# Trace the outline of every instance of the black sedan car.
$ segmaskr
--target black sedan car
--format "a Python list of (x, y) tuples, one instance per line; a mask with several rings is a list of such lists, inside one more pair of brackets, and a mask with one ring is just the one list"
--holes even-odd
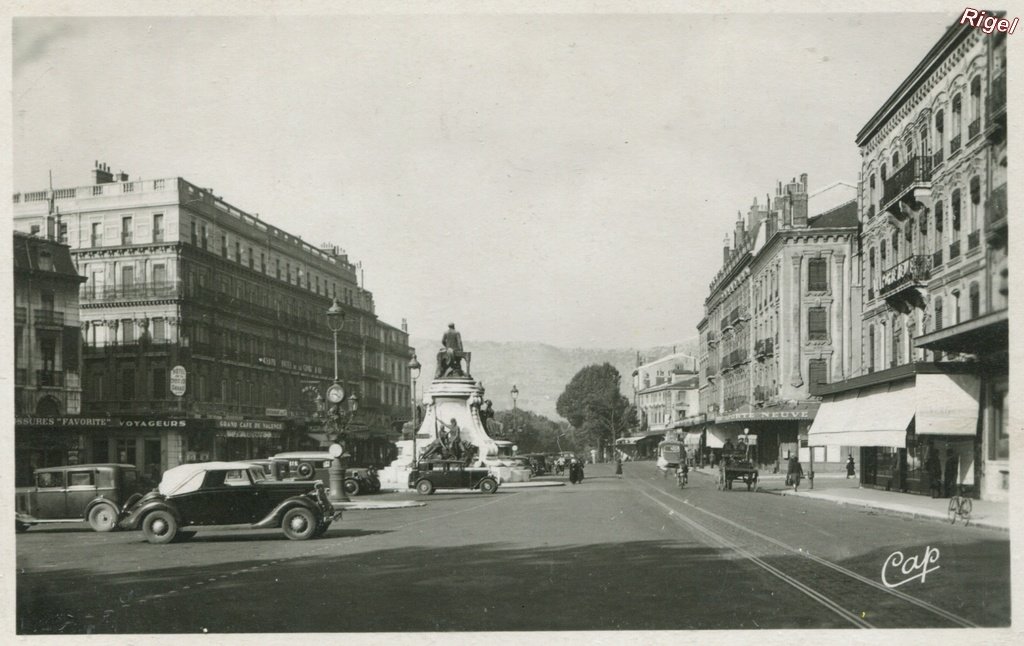
[(414, 488), (421, 494), (427, 495), (431, 494), (437, 489), (478, 489), (484, 493), (492, 494), (497, 491), (501, 479), (485, 467), (468, 467), (462, 461), (454, 460), (434, 459), (421, 461), (410, 472), (408, 484), (410, 488)]
[(125, 529), (141, 529), (149, 543), (162, 544), (189, 538), (195, 533), (181, 530), (186, 527), (247, 524), (254, 528), (280, 527), (288, 539), (303, 540), (322, 535), (341, 513), (334, 510), (320, 482), (285, 482), (269, 480), (259, 466), (238, 462), (208, 462), (182, 465), (165, 471), (158, 488), (126, 506), (119, 526)]

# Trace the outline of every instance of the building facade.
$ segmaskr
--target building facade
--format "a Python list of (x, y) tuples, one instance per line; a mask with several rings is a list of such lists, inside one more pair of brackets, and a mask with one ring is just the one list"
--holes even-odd
[(658, 431), (662, 432), (679, 427), (679, 423), (698, 412), (699, 404), (696, 361), (694, 357), (681, 353), (675, 353), (651, 362), (638, 366), (636, 375), (637, 383), (637, 409), (649, 432)]
[[(1006, 259), (999, 246), (1000, 228), (989, 215), (1005, 204), (1005, 140), (1005, 106), (999, 121), (999, 84), (1006, 60), (992, 48), (1002, 40), (954, 23), (856, 136), (862, 159), (860, 209), (863, 312), (861, 327), (862, 369), (859, 377), (821, 390), (830, 412), (816, 430), (817, 442), (845, 437), (860, 447), (863, 483), (868, 485), (926, 494), (932, 486), (929, 464), (942, 463), (943, 480), (987, 490), (988, 497), (1000, 496), (982, 474), (998, 469), (1008, 474), (1008, 452), (998, 447), (1005, 434), (1005, 421), (985, 422), (991, 417), (1005, 420), (1005, 358), (1007, 296), (1000, 287)], [(848, 420), (865, 419), (850, 407), (891, 410), (888, 419), (876, 419), (873, 429), (861, 428)], [(986, 328), (997, 347), (979, 343), (978, 328)], [(999, 414), (986, 414), (986, 402), (998, 402)], [(993, 423), (1002, 430), (985, 431)]]
[(68, 459), (77, 460), (82, 392), (81, 385), (82, 364), (78, 298), (80, 285), (84, 280), (75, 269), (68, 247), (46, 238), (15, 232), (13, 240), (14, 290), (14, 340), (16, 485), (27, 484), (33, 468), (66, 464)]
[(338, 335), (339, 376), (349, 392), (358, 393), (360, 410), (349, 430), (366, 441), (353, 443), (357, 462), (387, 463), (394, 425), (408, 417), (410, 380), (407, 365), (411, 353), (406, 332), (377, 319), (372, 294), (360, 286), (355, 265), (335, 246), (316, 247), (226, 202), (212, 192), (179, 178), (131, 181), (97, 164), (92, 185), (14, 195), (15, 228), (24, 232), (50, 230), (69, 245), (74, 262), (85, 281), (80, 291), (84, 365), (84, 413), (108, 421), (82, 448), (88, 460), (132, 462), (149, 472), (158, 472), (184, 462), (211, 459), (263, 458), (280, 450), (319, 446), (309, 386), (321, 389), (333, 379), (333, 337), (325, 313), (335, 298), (345, 312), (345, 323)]
[(756, 435), (760, 462), (770, 464), (784, 461), (791, 453), (835, 466), (846, 458), (846, 448), (835, 444), (810, 454), (805, 435), (818, 406), (810, 385), (845, 378), (854, 368), (857, 345), (851, 337), (857, 315), (848, 306), (856, 271), (855, 253), (857, 222), (855, 189), (838, 185), (838, 191), (848, 193), (840, 205), (809, 218), (809, 195), (806, 175), (776, 187), (775, 196), (760, 206), (755, 198), (745, 220), (736, 221), (732, 249), (723, 249), (724, 266), (712, 283), (702, 323), (697, 327), (702, 339), (700, 412), (706, 416), (705, 446), (713, 450), (745, 433)]

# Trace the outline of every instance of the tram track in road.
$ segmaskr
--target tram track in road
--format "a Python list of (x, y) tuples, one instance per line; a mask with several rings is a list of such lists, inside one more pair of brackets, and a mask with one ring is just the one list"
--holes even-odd
[[(977, 627), (974, 622), (913, 596), (891, 588), (840, 565), (736, 522), (717, 513), (701, 508), (671, 492), (643, 480), (629, 479), (630, 484), (641, 494), (661, 508), (679, 525), (688, 529), (714, 546), (732, 551), (773, 578), (800, 592), (824, 608), (858, 628)], [(778, 563), (785, 558), (784, 566)]]

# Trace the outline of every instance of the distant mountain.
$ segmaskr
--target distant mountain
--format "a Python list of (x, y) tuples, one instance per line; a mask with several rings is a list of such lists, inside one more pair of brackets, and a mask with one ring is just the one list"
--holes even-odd
[[(631, 374), (636, 365), (638, 351), (648, 361), (673, 353), (673, 346), (637, 349), (564, 348), (541, 343), (466, 341), (466, 349), (472, 353), (471, 375), (485, 386), (485, 398), (491, 399), (496, 410), (512, 409), (510, 392), (514, 383), (519, 391), (518, 406), (545, 416), (553, 420), (561, 420), (555, 409), (557, 400), (567, 384), (580, 369), (588, 365), (607, 362), (616, 367), (622, 377), (620, 384), (621, 392), (631, 399), (633, 395)], [(413, 337), (410, 340), (423, 367), (417, 388), (421, 395), (432, 379), (436, 368), (436, 354), (440, 347), (439, 341)], [(696, 338), (675, 346), (675, 351), (693, 354), (696, 350)]]

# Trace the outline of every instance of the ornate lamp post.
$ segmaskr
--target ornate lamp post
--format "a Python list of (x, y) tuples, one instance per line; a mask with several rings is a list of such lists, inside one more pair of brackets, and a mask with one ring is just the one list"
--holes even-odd
[(416, 404), (416, 382), (421, 370), (421, 364), (418, 362), (415, 351), (408, 365), (412, 381), (411, 386), (412, 390), (410, 403), (411, 407), (412, 433), (412, 465), (414, 469), (418, 462), (417, 445), (418, 423), (418, 418)]
[[(333, 356), (334, 376), (333, 383), (327, 388), (327, 402), (331, 409), (326, 413), (327, 423), (335, 427), (335, 442), (343, 437), (341, 405), (346, 401), (346, 393), (344, 387), (339, 383), (338, 366), (338, 332), (342, 330), (345, 320), (345, 313), (335, 298), (327, 312), (327, 324), (333, 335)], [(344, 488), (345, 473), (344, 458), (344, 447), (337, 449), (331, 446), (332, 461), (329, 470), (329, 497), (330, 501), (347, 502), (350, 501)], [(354, 394), (347, 398), (349, 408), (344, 423), (345, 429), (358, 407), (358, 399)], [(323, 405), (318, 393), (318, 405)]]
[(510, 393), (513, 401), (513, 427), (512, 432), (516, 434), (518, 426), (517, 411), (517, 400), (519, 392), (515, 384), (514, 384)]

